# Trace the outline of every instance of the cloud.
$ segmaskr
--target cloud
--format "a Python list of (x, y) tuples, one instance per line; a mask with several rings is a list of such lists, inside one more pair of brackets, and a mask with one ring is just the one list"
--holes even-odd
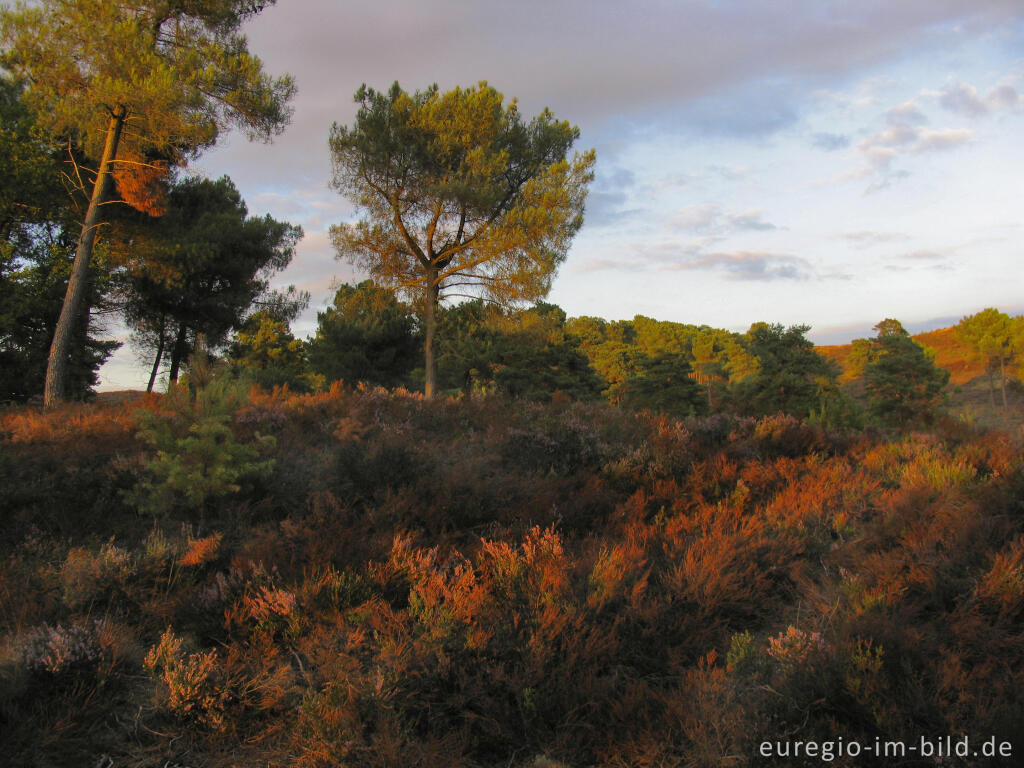
[(910, 151), (917, 152), (938, 151), (955, 148), (969, 143), (973, 140), (974, 132), (965, 128), (936, 131), (922, 128), (918, 131), (916, 143), (910, 147)]
[(850, 144), (850, 138), (844, 135), (828, 133), (816, 133), (812, 138), (812, 145), (819, 149), (827, 151), (836, 151), (847, 148)]
[(917, 106), (913, 99), (890, 109), (886, 112), (886, 122), (895, 129), (907, 126), (918, 125), (927, 122), (927, 119)]
[(683, 108), (671, 111), (672, 129), (703, 136), (746, 138), (770, 135), (795, 125), (799, 118), (798, 104), (802, 96), (800, 88), (792, 81), (779, 82), (772, 79), (755, 80), (725, 87), (710, 95), (689, 99)]
[[(616, 259), (604, 257), (592, 258), (572, 265), (572, 271), (578, 274), (625, 270), (632, 272), (649, 270), (662, 271), (695, 271), (716, 272), (731, 280), (751, 281), (806, 280), (817, 276), (810, 262), (793, 254), (740, 250), (728, 251), (714, 250), (725, 238), (715, 235), (708, 235), (683, 243), (671, 240), (649, 243), (635, 242), (622, 249), (626, 256)], [(846, 277), (837, 274), (826, 277)]]
[(672, 226), (683, 229), (699, 232), (711, 231), (716, 228), (720, 219), (721, 209), (717, 204), (707, 203), (688, 206), (679, 212), (671, 221)]
[(868, 186), (865, 190), (865, 194), (870, 194), (892, 187), (895, 182), (907, 178), (911, 175), (909, 171), (901, 170), (887, 171), (879, 177)]
[(881, 177), (872, 182), (866, 191), (873, 192), (889, 187), (894, 181), (909, 176), (909, 171), (892, 169), (895, 161), (903, 155), (910, 155), (954, 149), (970, 143), (974, 140), (974, 132), (967, 128), (955, 128), (933, 129), (926, 126), (928, 120), (917, 103), (916, 98), (890, 108), (885, 114), (885, 127), (863, 139), (855, 149), (863, 163), (860, 167), (838, 175), (835, 180), (841, 182), (877, 175)]
[(727, 181), (739, 181), (748, 177), (753, 170), (753, 167), (749, 165), (735, 166), (711, 165), (706, 168), (707, 172)]
[(806, 280), (813, 276), (813, 271), (809, 262), (802, 258), (787, 254), (751, 251), (732, 251), (711, 253), (687, 257), (662, 266), (663, 270), (708, 270), (724, 272), (729, 279), (747, 281)]
[(626, 208), (627, 203), (630, 199), (630, 191), (636, 187), (636, 175), (626, 168), (618, 168), (609, 173), (598, 172), (594, 185), (588, 193), (586, 202), (585, 219), (588, 227), (600, 227), (621, 224), (623, 219), (640, 212), (639, 208)]
[(726, 219), (728, 229), (732, 231), (768, 231), (777, 229), (776, 225), (764, 220), (760, 211), (753, 210), (744, 213), (734, 214), (727, 214)]
[(989, 113), (989, 108), (979, 95), (975, 87), (959, 82), (951, 82), (940, 93), (940, 104), (946, 109), (952, 112), (969, 117), (978, 117)]
[(993, 88), (986, 96), (982, 97), (976, 87), (953, 79), (937, 94), (940, 105), (950, 112), (971, 118), (980, 118), (997, 111), (1018, 109), (1024, 102), (1024, 98), (1013, 86), (1004, 83)]
[(919, 270), (940, 271), (948, 271), (954, 268), (949, 262), (950, 256), (954, 255), (959, 245), (938, 249), (923, 249), (901, 253), (887, 259), (883, 265), (884, 269), (891, 272), (907, 272)]
[(657, 192), (665, 192), (681, 188), (690, 184), (693, 180), (691, 176), (687, 175), (677, 175), (657, 180), (647, 185), (648, 187)]
[(761, 134), (791, 125), (808, 90), (899, 57), (922, 43), (936, 45), (955, 24), (969, 23), (975, 31), (998, 30), (1020, 15), (1019, 0), (919, 0), (846, 2), (814, 0), (780, 5), (754, 0), (649, 3), (640, 12), (616, 0), (525, 0), (517, 4), (498, 0), (391, 0), (379, 3), (333, 3), (322, 0), (293, 0), (268, 7), (245, 25), (251, 49), (264, 60), (268, 72), (294, 74), (298, 88), (293, 125), (274, 143), (273, 152), (233, 136), (217, 154), (242, 189), (270, 172), (293, 186), (325, 185), (330, 173), (326, 136), (332, 121), (349, 124), (357, 111), (351, 97), (362, 82), (385, 89), (396, 79), (412, 90), (437, 82), (443, 90), (486, 78), (510, 97), (517, 96), (525, 116), (550, 106), (557, 116), (581, 125), (587, 143), (610, 122), (626, 119), (635, 126), (723, 132), (735, 135)]
[(575, 274), (583, 274), (623, 269), (629, 269), (637, 265), (627, 264), (620, 260), (599, 257), (594, 259), (593, 257), (582, 259), (572, 257), (569, 263), (569, 271)]
[(719, 204), (706, 203), (685, 207), (669, 223), (675, 228), (701, 233), (709, 233), (726, 235), (746, 231), (769, 231), (779, 229), (776, 225), (764, 219), (762, 212), (755, 210), (738, 213), (725, 213)]
[(993, 89), (989, 94), (987, 98), (987, 103), (994, 109), (1004, 109), (1008, 110), (1020, 108), (1024, 103), (1024, 95), (1020, 94), (1014, 87), (1004, 84)]
[(861, 230), (852, 232), (843, 233), (837, 236), (841, 239), (844, 240), (858, 248), (862, 249), (888, 243), (903, 241), (910, 239), (908, 235), (902, 233)]
[(933, 130), (920, 126), (894, 126), (864, 139), (857, 148), (870, 166), (879, 169), (887, 169), (901, 152), (916, 154), (926, 152), (952, 149), (969, 143), (973, 140), (974, 132), (965, 128)]

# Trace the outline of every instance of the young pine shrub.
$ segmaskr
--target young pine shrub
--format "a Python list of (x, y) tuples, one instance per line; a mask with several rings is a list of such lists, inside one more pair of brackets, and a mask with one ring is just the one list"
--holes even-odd
[(239, 494), (249, 482), (268, 477), (275, 461), (264, 458), (275, 446), (274, 438), (256, 433), (250, 442), (240, 442), (231, 425), (232, 416), (243, 396), (229, 381), (217, 380), (199, 392), (193, 404), (186, 387), (175, 387), (164, 397), (169, 408), (158, 411), (140, 411), (141, 426), (138, 436), (156, 451), (145, 468), (146, 479), (141, 480), (125, 497), (141, 511), (160, 516), (178, 508), (188, 510), (204, 510), (209, 505)]

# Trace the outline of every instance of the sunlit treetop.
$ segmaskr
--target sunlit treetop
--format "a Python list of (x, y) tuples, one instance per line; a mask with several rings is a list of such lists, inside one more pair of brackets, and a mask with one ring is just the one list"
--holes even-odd
[(233, 125), (243, 128), (250, 138), (268, 140), (282, 130), (290, 118), (289, 101), (295, 90), (290, 76), (274, 78), (264, 72), (260, 60), (248, 52), (246, 39), (238, 31), (242, 22), (266, 4), (236, 0), (43, 0), (0, 12), (4, 66), (29, 81), (26, 100), (38, 115), (39, 122), (54, 136), (67, 137), (79, 143), (90, 157), (99, 159), (111, 117), (123, 116), (122, 148), (135, 148), (135, 155), (181, 162), (214, 143), (221, 131)]
[(363, 217), (356, 224), (333, 227), (332, 236), (337, 251), (369, 271), (381, 283), (408, 289), (413, 296), (425, 288), (446, 295), (472, 293), (505, 303), (539, 299), (546, 293), (555, 268), (563, 261), (572, 238), (582, 223), (583, 203), (594, 163), (593, 151), (566, 157), (580, 131), (545, 110), (528, 122), (523, 120), (514, 100), (505, 106), (502, 94), (485, 83), (440, 94), (436, 86), (409, 95), (396, 84), (386, 94), (363, 86), (355, 96), (360, 108), (353, 126), (333, 125), (330, 140), (334, 170), (333, 186), (356, 203)]
[(587, 186), (593, 178), (594, 152), (568, 154), (580, 131), (545, 109), (528, 123), (522, 119), (515, 101), (504, 105), (502, 94), (483, 81), (476, 86), (440, 93), (436, 86), (409, 95), (396, 82), (386, 94), (363, 86), (354, 96), (360, 107), (352, 127), (333, 124), (330, 136), (333, 172), (332, 186), (355, 203), (360, 220), (331, 227), (331, 238), (338, 255), (368, 272), (379, 284), (397, 289), (419, 302), (424, 314), (425, 395), (432, 396), (435, 376), (433, 349), (436, 309), (446, 297), (482, 298), (509, 306), (545, 297), (556, 269), (565, 259), (573, 237), (582, 225)]

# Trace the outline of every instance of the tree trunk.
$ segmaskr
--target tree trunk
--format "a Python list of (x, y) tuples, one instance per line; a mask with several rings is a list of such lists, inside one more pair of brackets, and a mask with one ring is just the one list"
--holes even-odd
[(171, 364), (169, 374), (169, 381), (177, 383), (181, 363), (186, 351), (187, 326), (183, 323), (179, 328), (179, 330), (172, 352)]
[(989, 384), (990, 406), (995, 407), (994, 391), (995, 391), (993, 376), (993, 367), (989, 363), (987, 370)]
[(437, 284), (437, 272), (435, 268), (428, 273), (427, 294), (425, 308), (425, 385), (424, 392), (425, 398), (430, 399), (434, 396), (436, 385), (436, 363), (434, 347), (434, 340), (436, 329), (436, 317), (439, 295), (439, 288)]
[(158, 345), (155, 360), (147, 386), (147, 393), (152, 392), (159, 369), (165, 343), (165, 316), (161, 316), (160, 333)]
[(125, 110), (119, 107), (111, 116), (107, 128), (104, 148), (86, 215), (78, 242), (66, 292), (50, 349), (44, 389), (44, 408), (51, 408), (63, 401), (66, 395), (68, 365), (75, 322), (79, 315), (85, 292), (89, 263), (92, 253), (96, 230), (100, 222), (100, 207), (104, 199), (110, 175), (110, 166), (116, 155), (125, 117)]

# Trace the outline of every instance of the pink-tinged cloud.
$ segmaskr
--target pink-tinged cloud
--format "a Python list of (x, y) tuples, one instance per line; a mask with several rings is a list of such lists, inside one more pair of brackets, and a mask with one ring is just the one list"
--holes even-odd
[(949, 129), (938, 131), (927, 129), (921, 129), (918, 135), (918, 142), (911, 147), (911, 151), (915, 152), (938, 151), (950, 149), (970, 143), (973, 139), (974, 133), (971, 129)]
[(886, 127), (862, 140), (856, 149), (866, 164), (862, 169), (842, 175), (841, 180), (865, 177), (873, 171), (889, 173), (894, 161), (902, 154), (916, 154), (954, 149), (969, 143), (974, 139), (974, 132), (967, 128), (931, 129), (922, 124), (928, 120), (913, 101), (908, 101), (889, 110), (886, 114)]

